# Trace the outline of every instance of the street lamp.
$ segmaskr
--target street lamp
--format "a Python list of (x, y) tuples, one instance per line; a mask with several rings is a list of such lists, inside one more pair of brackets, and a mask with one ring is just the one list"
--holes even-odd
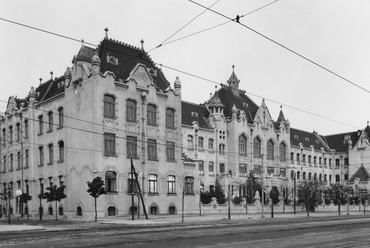
[[(23, 128), (22, 124), (23, 120), (22, 105), (21, 105), (20, 109), (15, 108), (15, 115), (20, 117), (20, 137), (18, 137), (20, 142), (21, 148), (21, 169), (21, 194), (23, 194), (24, 186), (24, 178), (23, 153)], [(19, 205), (21, 210), (20, 212), (22, 219), (23, 217), (23, 205), (21, 201), (20, 201)]]

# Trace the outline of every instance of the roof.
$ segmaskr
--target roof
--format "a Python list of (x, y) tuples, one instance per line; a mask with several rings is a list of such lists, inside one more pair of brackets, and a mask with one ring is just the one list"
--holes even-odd
[(362, 164), (358, 169), (352, 176), (349, 181), (351, 182), (355, 182), (353, 181), (357, 178), (361, 179), (359, 180), (361, 181), (367, 181), (370, 177), (369, 173), (368, 172), (364, 167)]
[(313, 146), (315, 150), (320, 150), (322, 147), (327, 148), (326, 144), (321, 141), (317, 136), (318, 134), (314, 132), (308, 132), (293, 128), (290, 128), (290, 135), (291, 145), (296, 146), (300, 146), (300, 144), (302, 144), (304, 148), (309, 148)]
[(198, 122), (199, 127), (207, 129), (212, 129), (208, 123), (207, 120), (209, 113), (208, 109), (204, 106), (188, 102), (182, 101), (182, 124), (191, 126), (194, 121)]
[(64, 76), (61, 77), (53, 79), (51, 79), (43, 83), (36, 88), (36, 91), (38, 94), (36, 98), (38, 102), (39, 100), (40, 102), (45, 101), (61, 93), (63, 93), (65, 88), (63, 83), (64, 79)]
[[(101, 60), (100, 71), (103, 73), (107, 71), (112, 71), (115, 75), (117, 80), (121, 79), (121, 80), (125, 81), (130, 76), (130, 72), (134, 69), (137, 64), (140, 63), (146, 66), (152, 77), (154, 83), (157, 87), (157, 89), (166, 90), (170, 84), (166, 79), (161, 69), (157, 68), (154, 63), (150, 58), (148, 54), (144, 50), (110, 39), (104, 39), (100, 44), (98, 48), (99, 52), (99, 56)], [(93, 54), (90, 54), (90, 51), (81, 51), (81, 57), (84, 57), (85, 52), (89, 53), (90, 61)]]
[(218, 91), (218, 95), (222, 104), (225, 106), (224, 111), (225, 116), (227, 117), (231, 117), (232, 115), (232, 108), (235, 103), (236, 108), (240, 110), (244, 110), (245, 113), (249, 123), (253, 123), (254, 118), (259, 106), (252, 101), (245, 93), (244, 91), (236, 89), (232, 89), (232, 88), (228, 86), (222, 85), (221, 89), (219, 90)]
[(324, 138), (330, 149), (334, 149), (337, 152), (341, 152), (348, 151), (348, 143), (346, 139), (350, 138), (352, 142), (352, 144), (355, 144), (358, 140), (358, 135), (357, 131), (355, 132), (344, 133), (331, 135), (324, 136)]
[(78, 53), (76, 57), (76, 61), (80, 61), (89, 62), (89, 63), (91, 62), (91, 58), (93, 57), (95, 53), (95, 49), (93, 48), (82, 45), (82, 46)]

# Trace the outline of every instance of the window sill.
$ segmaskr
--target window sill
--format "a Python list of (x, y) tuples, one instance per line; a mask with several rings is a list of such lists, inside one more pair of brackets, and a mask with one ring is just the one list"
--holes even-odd
[(21, 169), (21, 168), (17, 168), (16, 171), (22, 170)]
[(118, 118), (114, 117), (108, 116), (103, 116), (104, 118), (112, 120), (116, 120)]
[(110, 191), (105, 193), (108, 195), (118, 195), (117, 191)]
[(38, 167), (43, 167), (43, 164), (39, 164)]
[(195, 196), (195, 193), (185, 193), (186, 196)]
[(167, 193), (167, 196), (177, 196), (177, 193)]
[(139, 157), (135, 156), (134, 157), (130, 156), (127, 156), (128, 159), (132, 159), (130, 158), (135, 159), (139, 159)]
[(53, 165), (53, 163), (47, 163), (47, 165)]
[(44, 134), (43, 133), (39, 133), (36, 135), (40, 136)]
[(10, 169), (9, 172), (13, 172), (13, 169)]
[(104, 154), (105, 157), (118, 157), (118, 155), (108, 154)]
[(212, 174), (209, 174), (209, 176), (214, 177), (216, 175)]
[(177, 163), (177, 161), (175, 160), (166, 160), (166, 162), (173, 163)]
[(188, 151), (194, 151), (194, 148), (188, 148)]
[(202, 172), (199, 173), (200, 176), (204, 176), (204, 173)]
[(47, 133), (50, 133), (54, 130), (48, 130)]
[(27, 167), (24, 167), (24, 169), (29, 169), (29, 166), (25, 166)]
[(166, 125), (166, 129), (172, 130), (176, 130), (176, 128), (174, 127), (167, 127)]
[(63, 129), (63, 126), (59, 126), (58, 125), (57, 130)]
[(204, 152), (204, 151), (203, 147), (202, 149), (198, 149), (199, 152)]
[(213, 150), (209, 150), (208, 152), (213, 154), (215, 152)]
[(58, 160), (57, 163), (63, 163), (65, 161), (63, 160)]
[(159, 193), (148, 193), (149, 196), (159, 196)]
[(148, 158), (148, 161), (152, 161), (159, 162), (159, 159), (155, 158)]

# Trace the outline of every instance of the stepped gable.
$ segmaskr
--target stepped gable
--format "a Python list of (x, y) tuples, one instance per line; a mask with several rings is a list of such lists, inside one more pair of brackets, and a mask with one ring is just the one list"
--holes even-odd
[(312, 133), (293, 128), (290, 128), (290, 137), (291, 145), (294, 146), (299, 147), (301, 143), (302, 144), (304, 148), (309, 148), (313, 146), (315, 150), (320, 150), (322, 147), (327, 148), (327, 145), (317, 137), (316, 138), (317, 133), (316, 132), (312, 132)]
[(370, 177), (369, 172), (365, 169), (363, 165), (361, 165), (358, 169), (352, 176), (349, 181), (353, 183), (357, 177), (358, 178), (360, 179), (360, 181), (365, 182), (363, 181), (367, 182)]
[(200, 128), (208, 129), (212, 129), (208, 123), (207, 120), (209, 113), (208, 109), (204, 106), (184, 101), (182, 101), (182, 124), (186, 125), (191, 126), (194, 121), (197, 121)]
[(224, 109), (224, 113), (226, 117), (231, 117), (232, 115), (232, 108), (235, 103), (236, 108), (240, 110), (244, 110), (245, 113), (248, 120), (248, 123), (253, 123), (254, 118), (256, 113), (257, 112), (259, 107), (246, 95), (244, 91), (240, 90), (231, 89), (229, 86), (221, 85), (221, 89), (219, 90), (218, 91), (218, 95), (221, 102), (225, 107)]
[[(153, 79), (153, 81), (157, 88), (163, 91), (167, 89), (170, 84), (166, 79), (163, 73), (160, 69), (156, 67), (154, 63), (150, 58), (148, 54), (143, 50), (120, 42), (109, 39), (104, 39), (100, 44), (98, 48), (99, 54), (101, 61), (101, 65), (100, 69), (101, 73), (105, 73), (107, 71), (113, 72), (116, 77), (116, 81), (120, 79), (124, 81), (129, 77), (130, 73), (138, 63), (140, 63), (146, 66)], [(91, 60), (92, 54), (89, 60)]]
[(350, 138), (352, 142), (353, 145), (357, 143), (358, 139), (358, 133), (356, 132), (351, 132), (349, 133), (345, 133), (330, 135), (324, 136), (325, 140), (330, 148), (330, 149), (334, 149), (337, 152), (343, 152), (348, 151), (348, 143), (345, 139), (346, 136)]

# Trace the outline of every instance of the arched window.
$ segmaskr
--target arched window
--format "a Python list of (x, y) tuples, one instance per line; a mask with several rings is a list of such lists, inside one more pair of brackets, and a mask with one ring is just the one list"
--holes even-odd
[(108, 216), (115, 216), (116, 214), (116, 208), (111, 206), (112, 207), (108, 207)]
[(268, 140), (267, 145), (267, 159), (273, 160), (274, 158), (274, 144), (272, 140)]
[(77, 216), (82, 216), (82, 212), (83, 214), (82, 209), (79, 205), (77, 208)]
[(243, 134), (239, 136), (239, 155), (242, 156), (247, 156), (247, 139), (245, 135)]
[(175, 194), (176, 192), (175, 176), (170, 175), (170, 176), (167, 177), (168, 190), (168, 194)]
[(300, 154), (298, 153), (297, 152), (296, 157), (297, 164), (300, 164)]
[(137, 104), (136, 101), (130, 99), (126, 101), (126, 120), (130, 122), (136, 122), (137, 118), (136, 117), (137, 113), (136, 115)]
[(254, 156), (260, 156), (261, 154), (261, 141), (259, 137), (256, 137), (253, 142), (253, 150)]
[(311, 173), (312, 172), (308, 173), (308, 180), (309, 180), (313, 179), (311, 177)]
[(290, 157), (291, 163), (294, 163), (294, 154), (295, 153), (291, 152)]
[(50, 205), (48, 209), (48, 214), (51, 215), (53, 215), (53, 209)]
[(294, 171), (291, 171), (291, 178), (294, 179), (295, 178), (295, 174)]
[(208, 142), (208, 148), (211, 152), (213, 149), (213, 139), (209, 139)]
[(169, 214), (174, 214), (172, 215), (176, 214), (176, 207), (174, 206), (170, 206), (169, 209)]
[(150, 214), (153, 215), (157, 215), (158, 214), (158, 210), (157, 206), (151, 206), (150, 209)]
[(203, 145), (204, 142), (203, 139), (204, 141), (203, 137), (199, 137), (198, 140), (198, 149), (203, 150), (204, 143)]
[(286, 161), (286, 146), (284, 142), (281, 142), (279, 146), (279, 151), (280, 155), (279, 153), (280, 157), (280, 161)]
[(297, 175), (297, 179), (300, 180), (300, 172), (298, 170)]
[(60, 216), (64, 215), (64, 212), (63, 207), (59, 207), (58, 210), (59, 210), (58, 213)]
[(303, 172), (302, 175), (302, 179), (305, 180), (306, 180), (306, 172)]

